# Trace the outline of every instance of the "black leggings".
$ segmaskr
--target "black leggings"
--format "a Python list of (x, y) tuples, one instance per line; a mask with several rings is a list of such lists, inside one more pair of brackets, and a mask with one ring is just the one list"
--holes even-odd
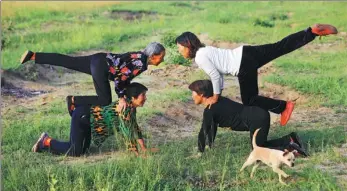
[(288, 148), (290, 141), (290, 136), (289, 134), (280, 138), (271, 140), (267, 140), (268, 132), (269, 134), (270, 124), (270, 116), (269, 112), (264, 110), (264, 109), (257, 107), (252, 106), (250, 107), (245, 107), (241, 113), (240, 117), (241, 117), (248, 128), (250, 132), (250, 136), (251, 142), (252, 144), (252, 141), (253, 135), (256, 130), (256, 129), (261, 128), (258, 133), (256, 137), (256, 143), (258, 146), (281, 150), (283, 151), (284, 149)]
[(43, 53), (37, 52), (35, 58), (35, 63), (40, 64), (46, 64), (51, 65), (60, 66), (77, 71), (92, 75), (93, 81), (97, 96), (74, 96), (74, 102), (76, 107), (79, 105), (99, 105), (103, 106), (108, 105), (112, 102), (112, 97), (110, 85), (109, 80), (109, 69), (106, 60), (106, 53), (99, 53), (87, 56), (73, 57), (61, 54), (53, 53)]
[(70, 156), (80, 156), (80, 155), (85, 153), (88, 148), (90, 147), (91, 139), (90, 115), (90, 107), (85, 106), (81, 106), (76, 108), (72, 115), (70, 131), (70, 138), (69, 142), (64, 142), (53, 139), (51, 140), (50, 145), (49, 151), (55, 154), (66, 154)]
[(307, 28), (309, 29), (292, 34), (277, 42), (272, 44), (268, 44), (256, 46), (243, 46), (243, 52), (241, 62), (240, 70), (238, 76), (239, 82), (242, 101), (244, 105), (253, 106), (257, 106), (269, 111), (273, 112), (278, 114), (284, 112), (286, 105), (286, 101), (280, 100), (259, 96), (258, 83), (258, 75), (257, 70), (264, 65), (273, 60), (279, 57), (295, 50), (314, 40), (314, 38), (317, 36), (311, 32), (311, 28)]

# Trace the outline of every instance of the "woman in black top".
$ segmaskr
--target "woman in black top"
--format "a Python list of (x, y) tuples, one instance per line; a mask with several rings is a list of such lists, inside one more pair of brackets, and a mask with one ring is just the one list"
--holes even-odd
[(217, 127), (229, 127), (235, 131), (250, 131), (250, 136), (251, 140), (256, 129), (261, 128), (256, 138), (256, 142), (259, 146), (282, 150), (287, 149), (296, 149), (301, 155), (307, 156), (307, 155), (297, 134), (294, 132), (280, 138), (272, 140), (267, 140), (267, 136), (269, 132), (270, 124), (270, 116), (269, 112), (259, 107), (253, 106), (245, 106), (222, 96), (220, 96), (218, 102), (214, 104), (209, 108), (208, 98), (213, 96), (213, 91), (212, 82), (209, 80), (198, 80), (189, 85), (189, 88), (192, 92), (192, 97), (196, 105), (202, 104), (206, 106), (203, 116), (203, 121), (198, 138), (198, 147), (200, 152), (204, 152), (206, 144), (206, 137), (207, 139), (207, 145), (212, 148), (217, 131)]
[(20, 62), (23, 64), (28, 61), (34, 60), (36, 64), (46, 64), (60, 66), (88, 74), (92, 75), (93, 80), (97, 96), (68, 96), (67, 98), (68, 108), (70, 115), (75, 107), (79, 105), (99, 105), (104, 106), (110, 104), (112, 100), (109, 79), (115, 82), (115, 90), (119, 98), (121, 108), (125, 108), (126, 104), (125, 99), (127, 85), (129, 85), (132, 79), (147, 70), (148, 65), (152, 65), (157, 66), (164, 60), (165, 52), (164, 46), (156, 42), (151, 42), (143, 51), (129, 52), (121, 54), (105, 53), (99, 53), (87, 56), (73, 57), (56, 53), (47, 53), (27, 51), (23, 54)]

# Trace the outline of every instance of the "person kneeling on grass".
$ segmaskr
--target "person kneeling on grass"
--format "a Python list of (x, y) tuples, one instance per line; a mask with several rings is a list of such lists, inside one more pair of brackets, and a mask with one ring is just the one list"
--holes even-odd
[(270, 126), (270, 115), (268, 111), (256, 106), (245, 106), (239, 103), (233, 101), (220, 95), (218, 102), (217, 102), (209, 107), (209, 102), (207, 101), (213, 94), (213, 88), (211, 80), (197, 80), (190, 84), (189, 88), (192, 92), (192, 97), (196, 105), (202, 104), (206, 106), (203, 115), (203, 122), (198, 137), (198, 147), (200, 154), (204, 151), (206, 144), (206, 138), (207, 140), (207, 145), (211, 148), (213, 145), (217, 131), (217, 127), (231, 127), (231, 130), (236, 131), (250, 131), (250, 136), (251, 140), (256, 129), (261, 128), (256, 138), (257, 145), (260, 146), (284, 151), (284, 149), (293, 150), (297, 150), (298, 153), (306, 157), (308, 155), (304, 149), (301, 141), (298, 135), (294, 132), (280, 138), (272, 140), (267, 140), (267, 138)]
[[(134, 82), (127, 86), (126, 98), (126, 108), (122, 110), (118, 101), (106, 106), (79, 106), (74, 110), (72, 114), (70, 136), (69, 142), (62, 142), (52, 138), (46, 133), (42, 133), (40, 137), (32, 148), (32, 152), (41, 152), (46, 151), (57, 154), (66, 154), (70, 156), (79, 156), (85, 153), (90, 146), (91, 140), (99, 148), (106, 138), (114, 134), (114, 130), (115, 130), (121, 133), (125, 139), (129, 150), (135, 152), (136, 156), (140, 154), (136, 143), (140, 145), (142, 153), (147, 150), (143, 139), (141, 131), (137, 123), (136, 116), (136, 108), (143, 106), (146, 100), (146, 93), (148, 89), (142, 84)], [(151, 151), (157, 151), (154, 147)]]

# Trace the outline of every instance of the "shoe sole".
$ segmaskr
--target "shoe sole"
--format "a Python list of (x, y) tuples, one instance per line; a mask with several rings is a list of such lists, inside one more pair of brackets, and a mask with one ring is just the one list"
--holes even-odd
[(38, 149), (40, 141), (41, 141), (46, 134), (47, 133), (42, 133), (38, 140), (37, 141), (32, 148), (32, 152), (38, 152)]
[(24, 61), (27, 56), (29, 52), (28, 50), (22, 54), (20, 61), (21, 64), (24, 64)]
[(285, 120), (286, 122), (282, 124), (283, 123), (279, 123), (282, 125), (280, 126), (285, 126), (288, 122), (291, 117), (292, 114), (295, 106), (295, 103), (293, 103), (291, 111), (289, 115), (288, 114), (288, 119)]

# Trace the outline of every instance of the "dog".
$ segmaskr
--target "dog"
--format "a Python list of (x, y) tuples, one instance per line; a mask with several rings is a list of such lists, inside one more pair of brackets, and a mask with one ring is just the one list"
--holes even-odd
[(280, 169), (283, 163), (290, 167), (294, 167), (296, 149), (290, 152), (287, 150), (283, 151), (272, 149), (257, 146), (256, 143), (256, 137), (260, 128), (258, 128), (255, 132), (252, 138), (253, 151), (250, 154), (248, 158), (240, 170), (241, 173), (246, 167), (256, 163), (252, 169), (250, 177), (253, 178), (256, 168), (260, 165), (260, 161), (261, 161), (271, 167), (272, 167), (273, 171), (277, 173), (279, 177), (279, 182), (285, 185), (287, 184), (282, 180), (282, 175), (285, 179), (286, 178), (290, 176)]

